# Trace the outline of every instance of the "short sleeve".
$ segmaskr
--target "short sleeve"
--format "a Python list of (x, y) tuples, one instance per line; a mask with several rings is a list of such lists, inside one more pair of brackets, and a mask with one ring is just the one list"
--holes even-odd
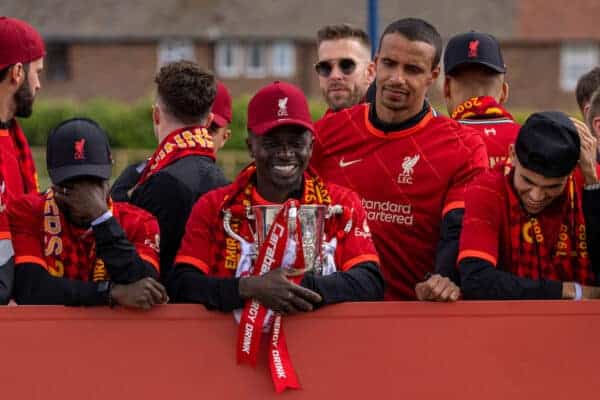
[(342, 205), (352, 210), (352, 228), (339, 242), (336, 251), (336, 264), (338, 268), (343, 271), (347, 271), (356, 265), (365, 262), (372, 262), (379, 264), (379, 258), (372, 240), (370, 230), (364, 210), (357, 194), (351, 191), (347, 191), (345, 195), (340, 200)]
[(444, 203), (442, 214), (443, 216), (453, 209), (465, 208), (465, 192), (468, 184), (478, 175), (489, 168), (489, 161), (485, 145), (482, 139), (478, 133), (470, 128), (462, 127), (463, 131), (460, 138), (460, 146), (462, 150), (457, 156), (463, 160), (462, 164), (457, 168), (455, 175), (452, 179)]
[(187, 264), (195, 267), (206, 274), (210, 273), (210, 266), (214, 264), (215, 256), (211, 250), (213, 248), (212, 244), (215, 240), (214, 230), (217, 227), (211, 226), (211, 221), (215, 220), (214, 216), (216, 211), (210, 202), (210, 195), (201, 197), (194, 206), (186, 225), (184, 235), (179, 250), (176, 255), (174, 264)]
[(467, 189), (465, 197), (465, 210), (459, 248), (458, 262), (467, 258), (478, 258), (489, 262), (495, 266), (497, 265), (501, 243), (500, 239), (503, 225), (503, 214), (505, 210), (506, 199), (503, 193), (503, 184), (501, 174), (488, 172), (477, 177)]
[[(12, 237), (12, 241), (15, 253), (15, 264), (33, 263), (41, 266), (47, 270), (42, 242), (43, 210), (43, 202), (39, 202), (30, 195), (26, 195), (11, 202), (8, 212), (8, 220)], [(55, 251), (57, 247), (63, 246), (59, 241), (51, 240), (45, 245), (49, 251)], [(51, 227), (54, 221), (46, 221)]]

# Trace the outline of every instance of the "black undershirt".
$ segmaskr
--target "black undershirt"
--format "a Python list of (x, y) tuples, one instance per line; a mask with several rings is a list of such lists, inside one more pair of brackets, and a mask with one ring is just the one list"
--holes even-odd
[(375, 103), (370, 105), (369, 114), (369, 122), (377, 129), (386, 133), (394, 132), (403, 130), (411, 128), (416, 125), (424, 118), (431, 108), (427, 101), (425, 101), (421, 110), (414, 116), (410, 118), (405, 121), (398, 123), (390, 123), (383, 121), (377, 116), (376, 111)]

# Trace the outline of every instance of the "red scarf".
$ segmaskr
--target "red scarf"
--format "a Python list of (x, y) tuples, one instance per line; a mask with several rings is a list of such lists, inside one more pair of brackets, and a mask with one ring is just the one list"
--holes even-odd
[(11, 138), (19, 168), (21, 178), (22, 178), (24, 193), (39, 192), (39, 187), (35, 164), (31, 152), (31, 150), (26, 137), (16, 119), (12, 119), (10, 128), (8, 130), (8, 134)]
[[(255, 180), (256, 165), (252, 163), (242, 170), (232, 185), (233, 189), (232, 193), (224, 198), (221, 210), (230, 209), (232, 216), (230, 224), (234, 232), (243, 237), (246, 241), (253, 242), (252, 229), (246, 216), (247, 210), (256, 203), (254, 194), (255, 190)], [(304, 172), (304, 191), (299, 204), (320, 204), (327, 205), (331, 204), (331, 198), (328, 190), (318, 175), (310, 169)], [(229, 237), (222, 228), (216, 231), (216, 239), (214, 245), (215, 251), (221, 255), (216, 262), (224, 262), (226, 269), (235, 271), (240, 260), (241, 245), (234, 239)], [(332, 230), (343, 231), (343, 227), (334, 226), (334, 224), (328, 227)], [(336, 234), (336, 232), (326, 232), (326, 236), (332, 238), (331, 233)]]
[[(254, 264), (252, 275), (260, 275), (280, 266), (288, 237), (287, 218), (292, 203), (297, 208), (302, 204), (332, 204), (329, 192), (321, 180), (311, 169), (304, 173), (304, 189), (301, 200), (288, 200), (274, 222)], [(255, 187), (254, 183), (256, 168), (255, 164), (251, 164), (241, 172), (233, 183), (233, 193), (224, 199), (221, 210), (229, 209), (232, 214), (230, 225), (234, 231), (248, 241), (253, 242), (250, 224), (246, 216), (247, 211), (256, 201)], [(272, 379), (278, 393), (288, 388), (300, 388), (287, 348), (281, 315), (276, 314), (270, 331), (269, 350), (269, 361)], [(243, 310), (239, 328), (237, 358), (240, 363), (246, 362), (255, 365), (258, 353), (263, 324), (267, 310), (254, 300), (248, 300)], [(215, 244), (222, 255), (222, 259), (225, 264), (225, 268), (235, 270), (240, 258), (240, 244), (227, 236), (223, 229), (217, 229)], [(294, 265), (298, 268), (304, 268), (302, 246), (298, 246), (298, 253)], [(264, 263), (268, 248), (273, 252), (275, 261), (271, 263)], [(300, 223), (296, 222), (297, 231), (292, 233), (299, 243), (301, 238)], [(303, 276), (295, 276), (292, 281), (299, 283)], [(339, 229), (332, 224), (331, 230)]]
[[(45, 193), (44, 216), (44, 233), (45, 259), (49, 273), (53, 276), (85, 281), (101, 281), (109, 278), (103, 261), (96, 258), (95, 239), (92, 230), (75, 227), (67, 221), (60, 211), (54, 199), (54, 192), (50, 189)], [(110, 209), (114, 212), (111, 202), (109, 201)]]
[(141, 185), (155, 173), (178, 160), (185, 157), (193, 155), (199, 155), (209, 157), (215, 161), (214, 147), (212, 137), (206, 128), (199, 126), (190, 126), (173, 131), (166, 137), (163, 140), (146, 165), (136, 186)]
[(505, 118), (515, 120), (512, 116), (502, 105), (498, 104), (494, 98), (489, 96), (481, 96), (479, 97), (472, 97), (461, 104), (451, 113), (451, 118), (455, 120), (470, 119), (499, 118)]
[(587, 248), (585, 222), (580, 199), (572, 175), (568, 179), (565, 192), (537, 216), (528, 215), (524, 210), (512, 184), (514, 169), (505, 178), (505, 189), (508, 195), (510, 209), (509, 210), (511, 261), (510, 272), (518, 276), (539, 280), (546, 279), (564, 281), (574, 281), (583, 284), (593, 284), (594, 278)]

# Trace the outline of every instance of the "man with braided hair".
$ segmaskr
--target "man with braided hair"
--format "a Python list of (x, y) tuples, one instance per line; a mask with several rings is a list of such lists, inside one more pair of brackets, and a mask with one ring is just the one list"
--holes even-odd
[[(324, 184), (314, 172), (307, 168), (312, 149), (313, 128), (305, 96), (295, 86), (282, 82), (276, 82), (261, 89), (250, 102), (248, 109), (248, 147), (254, 162), (242, 171), (231, 185), (213, 191), (204, 196), (196, 203), (188, 221), (181, 247), (176, 256), (174, 275), (170, 288), (170, 296), (174, 301), (201, 303), (209, 308), (230, 311), (244, 306), (245, 299), (254, 299), (271, 310), (285, 314), (312, 310), (322, 305), (346, 301), (377, 300), (383, 297), (383, 280), (378, 268), (378, 260), (364, 211), (356, 194), (340, 186)], [(262, 276), (235, 277), (245, 255), (242, 246), (226, 233), (223, 225), (224, 211), (229, 210), (232, 214), (230, 225), (234, 232), (248, 241), (252, 241), (251, 229), (244, 213), (245, 207), (255, 205), (281, 204), (293, 198), (302, 204), (342, 205), (349, 212), (344, 215), (352, 220), (348, 230), (343, 217), (327, 219), (325, 230), (327, 238), (336, 237), (337, 245), (333, 253), (337, 271), (325, 276), (307, 273), (299, 284), (289, 281), (279, 264)]]

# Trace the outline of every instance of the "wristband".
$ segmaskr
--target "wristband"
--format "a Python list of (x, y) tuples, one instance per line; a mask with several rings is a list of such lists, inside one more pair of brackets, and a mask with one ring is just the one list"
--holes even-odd
[(574, 283), (575, 291), (575, 295), (574, 299), (575, 301), (579, 301), (582, 300), (583, 294), (582, 286), (578, 283)]
[(90, 225), (93, 226), (99, 225), (100, 224), (106, 221), (112, 217), (113, 215), (111, 211), (109, 210), (107, 211), (99, 217), (92, 221)]

